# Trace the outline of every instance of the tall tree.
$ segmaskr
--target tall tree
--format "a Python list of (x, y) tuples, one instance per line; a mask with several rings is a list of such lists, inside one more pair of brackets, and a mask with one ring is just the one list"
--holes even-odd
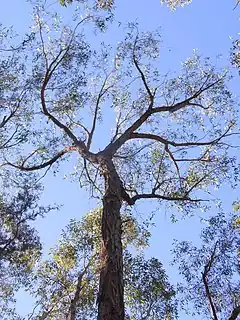
[[(160, 46), (160, 36), (158, 32), (149, 32), (141, 33), (136, 25), (130, 24), (126, 37), (117, 47), (114, 55), (106, 44), (89, 43), (84, 35), (96, 25), (98, 32), (105, 29), (106, 23), (110, 19), (108, 11), (88, 8), (86, 15), (79, 20), (80, 14), (75, 14), (71, 23), (75, 23), (74, 27), (64, 25), (64, 21), (38, 4), (35, 10), (34, 40), (29, 47), (27, 58), (26, 76), (22, 77), (26, 90), (26, 100), (18, 102), (27, 115), (31, 115), (28, 124), (28, 129), (31, 133), (27, 146), (31, 145), (33, 149), (30, 154), (16, 153), (15, 158), (4, 163), (27, 172), (44, 169), (48, 170), (57, 162), (74, 152), (77, 156), (77, 169), (81, 184), (90, 186), (92, 192), (102, 198), (103, 211), (102, 218), (102, 232), (101, 266), (98, 297), (98, 320), (124, 319), (123, 263), (121, 217), (120, 212), (123, 202), (130, 206), (143, 199), (156, 199), (160, 204), (165, 201), (187, 210), (200, 206), (209, 188), (220, 185), (225, 179), (231, 180), (233, 174), (237, 180), (238, 170), (234, 157), (227, 155), (231, 145), (229, 138), (238, 133), (234, 131), (237, 108), (237, 104), (227, 86), (230, 75), (224, 70), (216, 70), (209, 61), (196, 54), (183, 63), (181, 73), (177, 76), (169, 77), (160, 74), (158, 62)], [(114, 113), (117, 119), (112, 132), (107, 132), (103, 139), (107, 142), (99, 149), (99, 134)], [(19, 55), (22, 64), (27, 55)], [(84, 12), (80, 6), (75, 9)]]

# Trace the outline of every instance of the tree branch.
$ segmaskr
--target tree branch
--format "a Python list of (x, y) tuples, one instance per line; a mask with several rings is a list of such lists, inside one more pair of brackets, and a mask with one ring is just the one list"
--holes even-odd
[[(75, 32), (79, 25), (89, 18), (91, 18), (91, 16), (90, 16), (83, 19), (78, 23), (73, 31), (72, 35), (68, 44), (66, 48), (65, 49), (61, 49), (57, 55), (49, 65), (46, 56), (46, 70), (45, 75), (43, 79), (40, 95), (41, 103), (44, 116), (45, 115), (57, 126), (65, 132), (66, 134), (73, 142), (79, 149), (82, 155), (88, 155), (88, 151), (86, 146), (84, 142), (76, 137), (73, 133), (66, 125), (61, 122), (54, 116), (49, 112), (47, 106), (45, 98), (45, 92), (48, 84), (53, 74), (62, 62), (69, 50), (72, 42), (73, 41)], [(42, 45), (44, 51), (44, 43), (42, 39)]]
[[(233, 126), (234, 125), (229, 125), (228, 129), (220, 136), (217, 138), (210, 141), (204, 142), (177, 142), (166, 139), (157, 135), (152, 134), (148, 133), (141, 133), (135, 132), (131, 134), (129, 139), (149, 139), (157, 141), (162, 143), (166, 146), (167, 145), (171, 145), (175, 147), (192, 146), (205, 146), (217, 144), (222, 138), (235, 134), (236, 134), (236, 133), (228, 134), (228, 133), (231, 129)], [(240, 133), (237, 133), (238, 134), (240, 134)]]
[[(129, 128), (117, 139), (113, 142), (109, 143), (109, 144), (102, 152), (109, 156), (113, 156), (120, 147), (128, 140), (132, 138), (134, 132), (152, 115), (156, 113), (167, 112), (173, 113), (187, 106), (195, 106), (199, 105), (195, 103), (191, 103), (192, 100), (197, 98), (198, 96), (218, 83), (222, 81), (222, 78), (221, 78), (206, 86), (204, 86), (208, 80), (207, 78), (199, 90), (189, 98), (170, 106), (152, 107), (147, 109)], [(177, 146), (193, 145), (193, 143), (189, 144), (182, 144), (178, 143)], [(165, 139), (161, 138), (154, 139), (157, 140), (162, 139), (161, 142), (166, 143)], [(200, 143), (196, 145), (207, 145), (205, 144), (200, 144)], [(213, 142), (217, 142), (220, 138)], [(231, 126), (230, 126), (228, 130), (229, 131)], [(157, 137), (159, 136), (151, 135)], [(226, 136), (226, 132), (224, 135)]]
[(133, 54), (133, 61), (136, 68), (139, 73), (145, 88), (148, 94), (150, 102), (150, 104), (148, 108), (151, 109), (153, 107), (154, 101), (154, 96), (151, 91), (147, 83), (146, 77), (145, 76), (138, 63), (135, 53), (135, 51), (137, 40), (138, 37), (137, 36), (134, 43)]
[(200, 107), (204, 109), (207, 109), (200, 104), (192, 102), (191, 101), (195, 99), (204, 92), (211, 88), (217, 84), (222, 81), (223, 78), (219, 78), (219, 79), (213, 82), (206, 86), (205, 85), (208, 80), (208, 76), (207, 78), (204, 82), (199, 90), (195, 92), (192, 96), (182, 101), (171, 106), (165, 106), (157, 107), (153, 109), (154, 113), (159, 112), (164, 112), (169, 111), (167, 112), (173, 113), (182, 109), (188, 106), (196, 106)]
[(21, 165), (17, 165), (9, 162), (4, 163), (4, 165), (9, 165), (15, 168), (19, 169), (23, 171), (34, 171), (45, 168), (45, 167), (50, 166), (53, 164), (64, 155), (69, 152), (78, 150), (76, 147), (72, 146), (64, 148), (62, 151), (61, 151), (56, 154), (53, 158), (41, 164), (32, 166), (25, 166), (25, 162), (34, 154), (38, 151), (39, 150), (37, 150), (32, 153), (25, 159)]
[(217, 312), (213, 301), (209, 287), (207, 278), (208, 274), (210, 271), (213, 263), (216, 256), (215, 256), (218, 243), (218, 240), (215, 244), (213, 251), (211, 254), (210, 259), (206, 265), (204, 266), (204, 270), (202, 274), (202, 277), (206, 293), (210, 306), (213, 315), (213, 319), (215, 320), (218, 320)]
[(208, 200), (198, 199), (191, 199), (190, 197), (186, 196), (179, 197), (175, 196), (165, 196), (153, 193), (148, 193), (143, 194), (138, 194), (129, 199), (129, 202), (126, 202), (130, 205), (134, 205), (137, 200), (142, 199), (156, 199), (172, 201), (176, 201), (191, 202), (197, 202), (206, 201)]
[(82, 272), (80, 272), (77, 281), (76, 290), (74, 296), (74, 297), (71, 301), (69, 310), (70, 316), (70, 320), (76, 320), (76, 316), (77, 310), (76, 311), (78, 300), (79, 302), (80, 295), (82, 288), (82, 281), (83, 277), (85, 274), (90, 264), (90, 261), (87, 266), (86, 266)]
[(91, 132), (90, 130), (89, 135), (87, 143), (87, 149), (89, 150), (90, 148), (93, 136), (96, 126), (97, 117), (99, 109), (99, 104), (100, 106), (101, 99), (104, 95), (112, 86), (110, 86), (104, 89), (105, 86), (108, 79), (111, 74), (107, 75), (103, 83), (97, 98), (97, 100), (95, 108), (93, 120)]

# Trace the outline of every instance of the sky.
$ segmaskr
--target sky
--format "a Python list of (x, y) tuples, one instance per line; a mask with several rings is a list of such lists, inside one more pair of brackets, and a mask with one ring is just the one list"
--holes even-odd
[[(222, 54), (221, 64), (226, 66), (231, 44), (231, 37), (235, 38), (240, 30), (239, 23), (240, 9), (233, 10), (236, 1), (230, 0), (226, 1), (212, 0), (195, 0), (189, 5), (172, 12), (165, 6), (161, 6), (159, 0), (142, 1), (138, 0), (117, 0), (116, 5), (116, 19), (124, 23), (131, 21), (138, 21), (141, 30), (151, 30), (161, 27), (163, 44), (161, 56), (163, 72), (179, 70), (181, 62), (192, 54), (193, 49), (197, 49), (205, 56), (209, 56), (214, 60), (217, 55)], [(62, 230), (67, 224), (71, 218), (78, 218), (96, 206), (96, 202), (89, 198), (89, 193), (79, 187), (78, 183), (71, 182), (63, 177), (71, 171), (71, 161), (61, 164), (61, 169), (55, 178), (51, 173), (44, 180), (44, 192), (42, 201), (47, 204), (56, 202), (63, 205), (59, 211), (52, 212), (44, 219), (38, 220), (36, 225), (44, 245), (44, 253), (47, 254), (49, 248), (55, 244)], [(154, 256), (160, 259), (166, 267), (171, 281), (175, 282), (179, 280), (175, 271), (168, 266), (171, 259), (170, 251), (173, 238), (198, 241), (198, 235), (200, 231), (199, 212), (193, 217), (182, 220), (174, 224), (170, 222), (168, 210), (164, 207), (156, 213), (154, 220), (155, 226), (152, 231), (152, 235), (150, 247), (147, 252), (147, 257)], [(27, 31), (28, 22), (30, 19), (31, 7), (22, 0), (9, 0), (1, 2), (0, 20), (3, 25), (12, 26), (19, 34)], [(230, 191), (227, 186), (223, 186), (218, 192), (218, 197), (222, 197), (226, 210), (230, 210), (232, 201), (238, 197), (239, 189)], [(122, 35), (120, 29), (114, 29), (107, 38), (111, 43), (118, 42)], [(154, 206), (153, 202), (141, 202), (137, 207), (142, 214), (149, 214), (149, 205)], [(19, 303), (21, 311), (27, 310), (28, 300), (23, 295)], [(180, 320), (193, 319), (181, 314)], [(233, 88), (237, 88), (237, 83), (232, 83)], [(69, 10), (64, 8), (61, 10)]]

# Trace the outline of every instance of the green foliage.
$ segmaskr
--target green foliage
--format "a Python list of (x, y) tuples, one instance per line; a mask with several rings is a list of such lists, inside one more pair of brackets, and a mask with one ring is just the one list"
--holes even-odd
[[(96, 2), (95, 0), (97, 7), (98, 7), (102, 9), (108, 9), (108, 10), (112, 8), (114, 3), (114, 1), (112, 0), (97, 0)], [(67, 7), (65, 6), (69, 6), (68, 5), (73, 3), (73, 0), (58, 0), (61, 5)], [(78, 2), (83, 2), (87, 0), (74, 0)]]
[(31, 225), (32, 222), (36, 220), (37, 217), (42, 216), (47, 213), (52, 209), (51, 207), (45, 208), (38, 205), (39, 195), (37, 187), (34, 189), (29, 186), (29, 184), (25, 183), (24, 187), (20, 189), (17, 194), (10, 199), (2, 196), (0, 200), (0, 280), (1, 284), (0, 289), (0, 309), (3, 319), (10, 319), (10, 314), (13, 315), (15, 298), (14, 296), (18, 289), (31, 285), (33, 270), (40, 257), (41, 251), (41, 245), (40, 240), (36, 231)]
[[(99, 255), (101, 244), (101, 223), (102, 209), (100, 208), (86, 214), (80, 221), (72, 220), (64, 231), (56, 247), (51, 250), (50, 257), (47, 261), (43, 261), (40, 265), (35, 276), (36, 285), (34, 288), (36, 302), (39, 307), (38, 313), (34, 313), (34, 319), (45, 316), (49, 319), (58, 319), (68, 317), (71, 311), (71, 306), (73, 306), (74, 297), (78, 297), (74, 306), (76, 313), (76, 319), (95, 319), (97, 311), (95, 301), (98, 290), (98, 284), (100, 265), (101, 264)], [(128, 250), (129, 246), (133, 246), (134, 249), (143, 248), (148, 244), (148, 240), (150, 235), (144, 226), (139, 224), (134, 218), (127, 214), (123, 213), (122, 218), (125, 275), (125, 296), (127, 310), (129, 310), (128, 319), (137, 319), (140, 311), (144, 313), (144, 308), (152, 309), (148, 311), (154, 318), (168, 314), (174, 315), (176, 311), (173, 306), (174, 292), (171, 286), (161, 263), (156, 259), (145, 260), (140, 250), (135, 258)], [(79, 296), (75, 294), (80, 287)]]
[(180, 6), (183, 7), (188, 4), (192, 2), (192, 0), (161, 0), (161, 3), (166, 3), (168, 7), (169, 6), (172, 10), (176, 10), (176, 8)]
[(236, 212), (240, 210), (240, 200), (236, 200), (238, 201), (234, 201), (233, 204), (233, 210)]
[[(240, 234), (234, 225), (236, 219), (236, 215), (220, 213), (202, 222), (207, 225), (202, 231), (200, 238), (202, 243), (198, 246), (194, 246), (190, 241), (175, 242), (175, 246), (173, 251), (174, 257), (174, 264), (179, 265), (179, 272), (185, 282), (178, 285), (178, 293), (181, 309), (185, 310), (193, 316), (200, 315), (207, 319), (212, 320), (213, 308), (220, 319), (227, 319), (233, 311), (240, 303), (240, 291), (239, 262), (236, 253), (240, 245)], [(211, 298), (213, 307), (209, 308)]]
[(72, 0), (59, 0), (59, 3), (63, 6), (67, 6), (67, 4), (71, 4), (72, 2)]
[(239, 71), (240, 73), (240, 40), (238, 39), (234, 41), (231, 49), (231, 61), (234, 67), (236, 67)]
[(138, 255), (135, 257), (130, 256), (126, 259), (125, 274), (125, 290), (127, 310), (129, 310), (129, 319), (163, 319), (169, 315), (169, 319), (174, 319), (176, 315), (177, 304), (174, 300), (175, 292), (173, 288), (169, 283), (168, 278), (162, 265), (156, 257), (148, 260), (143, 259), (142, 255)]

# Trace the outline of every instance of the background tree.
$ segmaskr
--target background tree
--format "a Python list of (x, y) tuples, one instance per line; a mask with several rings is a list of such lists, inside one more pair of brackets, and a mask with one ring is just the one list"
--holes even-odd
[[(72, 320), (79, 319), (96, 319), (97, 314), (96, 301), (96, 297), (98, 290), (99, 273), (100, 263), (99, 251), (101, 247), (101, 223), (102, 209), (98, 209), (89, 213), (79, 221), (72, 220), (65, 230), (64, 230), (57, 246), (53, 248), (49, 259), (42, 262), (36, 273), (35, 280), (37, 284), (34, 288), (34, 293), (36, 300), (36, 306), (34, 312), (24, 319), (68, 319)], [(176, 305), (174, 301), (174, 291), (169, 282), (162, 264), (156, 259), (145, 260), (141, 249), (145, 248), (148, 244), (150, 234), (144, 225), (140, 225), (134, 218), (127, 214), (122, 214), (123, 239), (123, 243), (125, 267), (125, 295), (126, 307), (128, 311), (127, 319), (143, 319), (162, 319), (166, 316), (172, 319), (176, 316)], [(129, 252), (130, 247), (137, 251), (137, 255)]]
[(179, 291), (182, 296), (181, 302), (183, 308), (189, 305), (194, 307), (187, 310), (193, 315), (201, 314), (206, 319), (212, 319), (216, 320), (225, 319), (233, 320), (238, 319), (240, 312), (240, 292), (239, 261), (237, 255), (240, 243), (240, 236), (239, 232), (235, 226), (236, 215), (220, 213), (203, 222), (208, 225), (202, 230), (201, 237), (201, 246), (197, 247), (193, 245), (190, 241), (176, 242), (174, 250), (174, 263), (178, 265), (180, 273), (184, 280), (183, 284), (179, 285)]
[(22, 287), (28, 287), (33, 279), (32, 275), (34, 268), (40, 257), (41, 251), (41, 243), (35, 229), (31, 226), (31, 222), (35, 221), (38, 216), (42, 216), (52, 209), (38, 206), (39, 197), (36, 186), (35, 190), (25, 183), (24, 187), (18, 191), (18, 193), (10, 199), (7, 199), (1, 196), (0, 205), (0, 281), (1, 284), (0, 289), (0, 309), (2, 319), (11, 319), (15, 317), (14, 309), (15, 301), (15, 293)]
[[(160, 75), (158, 62), (160, 46), (160, 36), (158, 32), (149, 32), (141, 33), (136, 25), (130, 24), (126, 37), (115, 49), (114, 53), (104, 44), (88, 43), (85, 35), (95, 27), (95, 31), (104, 30), (109, 17), (108, 12), (89, 8), (85, 17), (75, 13), (72, 23), (76, 26), (67, 26), (55, 14), (46, 12), (44, 6), (37, 5), (35, 12), (34, 39), (28, 47), (26, 74), (21, 78), (26, 89), (25, 101), (20, 101), (21, 110), (31, 117), (27, 123), (30, 134), (25, 148), (14, 155), (10, 161), (6, 159), (5, 164), (29, 172), (42, 169), (49, 170), (57, 161), (73, 152), (77, 154), (77, 170), (81, 183), (90, 187), (93, 194), (97, 194), (103, 200), (101, 264), (100, 281), (98, 297), (98, 319), (124, 319), (123, 266), (121, 220), (120, 212), (123, 202), (130, 206), (142, 199), (157, 199), (160, 204), (165, 200), (189, 211), (201, 205), (201, 201), (212, 187), (218, 187), (224, 180), (230, 181), (233, 176), (237, 181), (239, 172), (235, 157), (229, 156), (230, 137), (239, 133), (235, 129), (238, 106), (227, 86), (227, 82), (232, 77), (224, 70), (217, 70), (208, 59), (203, 59), (197, 54), (183, 63), (181, 73), (177, 76)], [(105, 128), (109, 128), (109, 120), (114, 114), (117, 120), (113, 130), (106, 132), (100, 147), (95, 137)], [(27, 57), (20, 54), (18, 58), (21, 65)], [(31, 147), (31, 152), (26, 156), (27, 150)]]
[[(42, 207), (39, 203), (42, 187), (36, 179), (34, 175), (19, 174), (10, 170), (3, 165), (0, 169), (0, 181), (1, 185), (0, 202), (0, 310), (2, 319), (16, 319), (15, 309), (15, 294), (20, 288), (29, 286), (32, 279), (31, 277), (35, 266), (40, 257), (41, 251), (41, 244), (37, 233), (32, 223), (39, 217), (48, 213), (54, 207)], [(8, 39), (16, 39), (12, 30), (0, 26), (0, 53), (1, 51), (0, 63), (0, 158), (3, 163), (5, 160), (5, 153), (10, 156), (19, 152), (23, 143), (27, 142), (28, 134), (27, 124), (29, 116), (24, 107), (26, 90), (30, 90), (28, 84), (24, 79), (26, 69), (24, 65), (19, 59), (19, 55), (24, 54), (25, 46), (31, 42), (31, 36), (26, 36), (20, 44), (12, 47)]]

